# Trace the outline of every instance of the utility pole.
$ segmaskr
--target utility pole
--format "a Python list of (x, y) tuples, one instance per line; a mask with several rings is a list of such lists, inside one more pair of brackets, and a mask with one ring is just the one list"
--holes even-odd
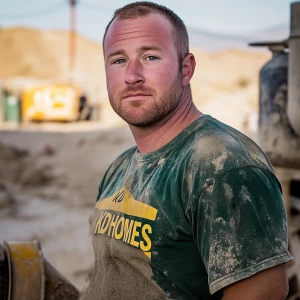
[(75, 68), (76, 48), (76, 9), (75, 9), (77, 2), (77, 0), (70, 0), (70, 35), (69, 54), (69, 72), (71, 75)]

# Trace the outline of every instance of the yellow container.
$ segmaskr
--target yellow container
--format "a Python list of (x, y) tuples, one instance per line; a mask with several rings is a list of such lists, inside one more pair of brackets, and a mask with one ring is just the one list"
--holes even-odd
[(22, 93), (22, 119), (26, 121), (73, 121), (77, 119), (79, 115), (79, 102), (80, 92), (78, 87), (66, 84), (59, 85), (48, 85), (29, 88), (25, 89)]

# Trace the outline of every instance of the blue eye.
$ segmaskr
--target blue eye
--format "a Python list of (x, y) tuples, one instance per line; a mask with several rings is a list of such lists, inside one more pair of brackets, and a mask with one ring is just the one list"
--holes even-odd
[(152, 61), (159, 59), (155, 56), (149, 56), (145, 59)]
[(121, 64), (125, 63), (125, 59), (119, 59), (115, 61), (114, 60), (114, 64)]

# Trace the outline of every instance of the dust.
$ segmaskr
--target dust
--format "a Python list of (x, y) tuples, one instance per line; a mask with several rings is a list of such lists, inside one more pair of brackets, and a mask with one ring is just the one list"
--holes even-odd
[[(102, 235), (92, 234), (95, 260), (94, 265), (89, 276), (89, 286), (80, 300), (113, 300), (117, 299), (132, 300), (145, 300), (143, 299), (164, 300), (169, 298), (165, 293), (152, 279), (152, 270), (150, 264), (150, 259), (141, 250), (121, 241)], [(90, 229), (95, 228), (99, 215), (97, 209), (90, 219)]]
[(160, 158), (159, 162), (158, 160), (158, 165), (160, 165), (164, 163), (165, 162), (165, 158), (161, 157), (163, 158)]
[(251, 199), (251, 198), (250, 194), (246, 186), (242, 186), (241, 189), (240, 196), (244, 203), (249, 202), (253, 201)]
[(224, 151), (220, 156), (212, 160), (213, 165), (214, 164), (216, 172), (219, 172), (223, 170), (225, 160), (227, 159), (228, 155), (226, 151)]
[(210, 194), (214, 193), (213, 192), (215, 180), (210, 178), (211, 179), (206, 179), (205, 186), (206, 184), (206, 191)]
[(16, 207), (16, 200), (12, 193), (8, 187), (7, 185), (2, 182), (0, 182), (0, 212), (6, 211), (8, 214), (14, 212)]
[(271, 103), (269, 96), (269, 88), (266, 84), (261, 86), (261, 102), (262, 109), (260, 115), (260, 120), (259, 143), (271, 161), (273, 165), (294, 168), (300, 168), (300, 137), (295, 132), (291, 126), (287, 114), (287, 94), (288, 88), (287, 84), (281, 84), (274, 93), (274, 98)]
[(231, 186), (229, 184), (225, 183), (224, 186), (225, 191), (225, 195), (230, 201), (233, 197), (233, 192)]
[[(206, 164), (207, 167), (211, 167), (212, 164), (215, 170), (215, 173), (221, 173), (223, 169), (225, 163), (230, 155), (230, 148), (236, 144), (236, 141), (232, 139), (229, 135), (225, 136), (216, 136), (214, 131), (212, 135), (208, 129), (204, 136), (199, 137), (199, 140), (196, 140), (194, 146), (196, 155), (199, 160)], [(226, 148), (230, 145), (229, 149)]]
[(215, 219), (214, 222), (216, 223), (220, 223), (224, 225), (226, 224), (225, 220), (221, 217), (219, 217)]
[(219, 274), (218, 270), (221, 269), (223, 270), (224, 274), (229, 274), (234, 271), (239, 264), (239, 260), (235, 257), (238, 257), (236, 251), (239, 251), (240, 247), (232, 241), (223, 237), (219, 236), (219, 239), (223, 242), (214, 242), (212, 243), (210, 251), (209, 264), (214, 263), (209, 267), (212, 271), (212, 275), (211, 273), (212, 280), (217, 279)]

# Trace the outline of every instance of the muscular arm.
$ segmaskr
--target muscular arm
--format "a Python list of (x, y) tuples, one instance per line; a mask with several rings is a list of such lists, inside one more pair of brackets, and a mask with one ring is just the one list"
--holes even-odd
[(288, 293), (288, 283), (286, 271), (286, 264), (284, 263), (268, 269), (267, 269), (256, 274), (250, 277), (240, 281), (234, 283), (224, 288), (223, 293), (223, 300), (263, 300), (267, 299), (278, 300), (285, 300)]

